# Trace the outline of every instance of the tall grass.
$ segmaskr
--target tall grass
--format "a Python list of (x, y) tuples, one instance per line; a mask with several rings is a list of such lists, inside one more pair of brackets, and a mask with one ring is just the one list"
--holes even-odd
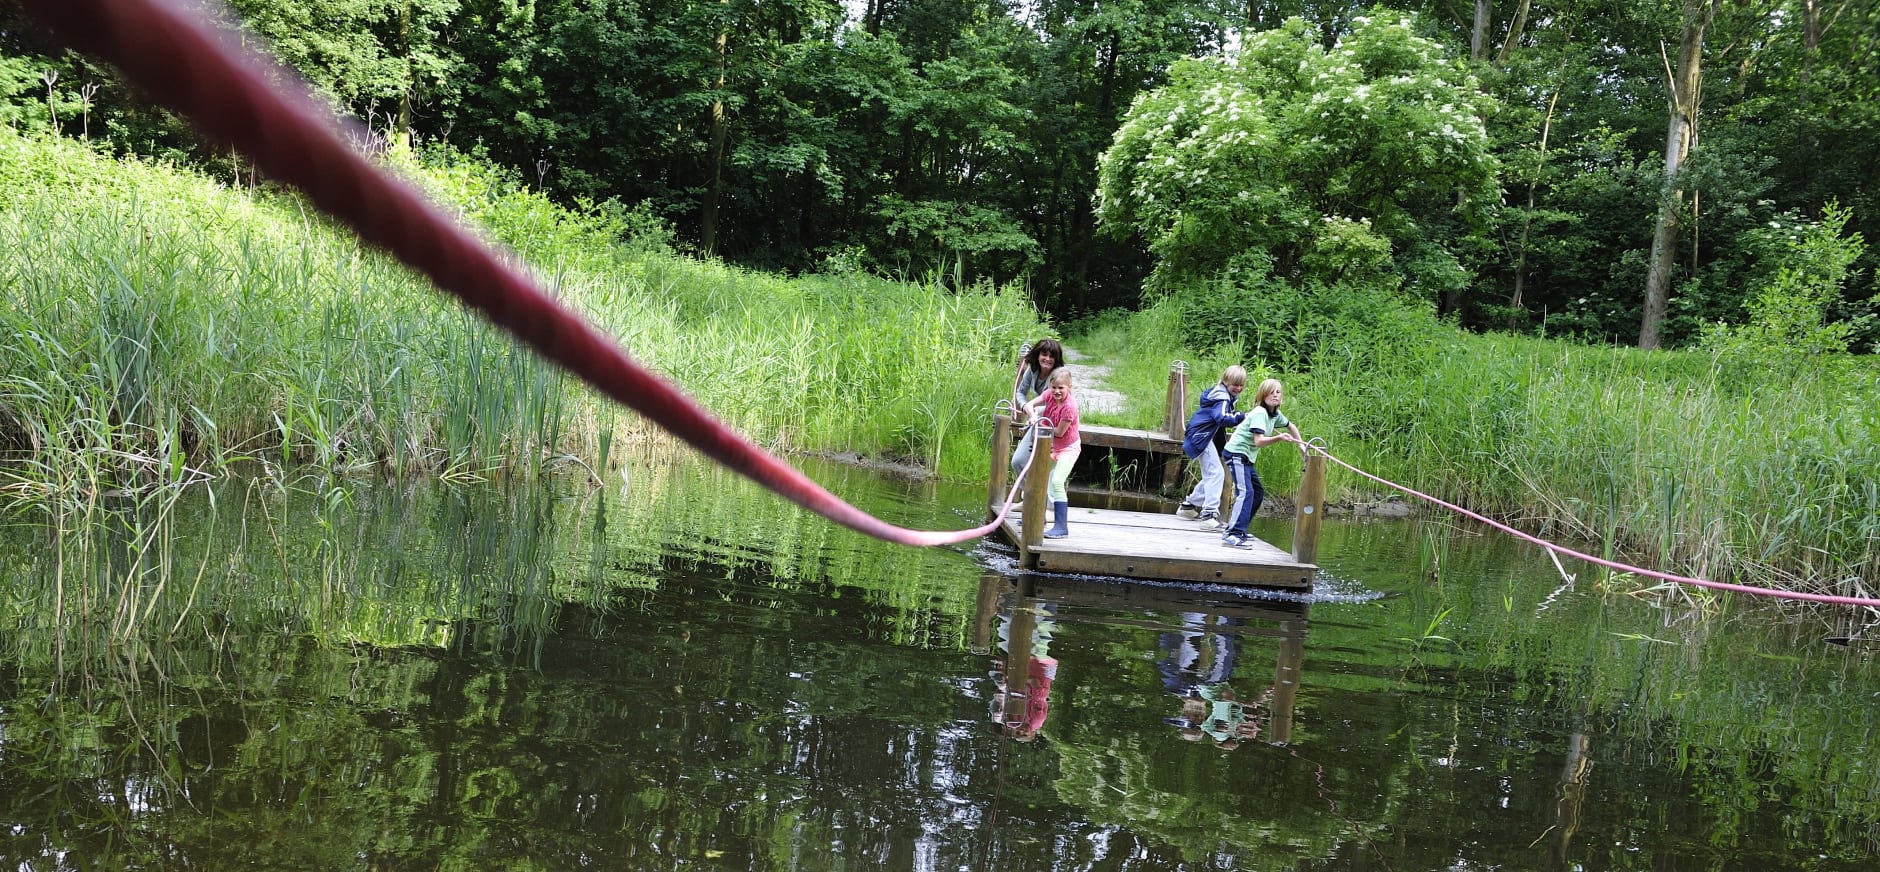
[[(77, 144), (0, 132), (0, 376), (0, 442), (14, 460), (6, 493), (30, 499), (148, 485), (157, 466), (178, 465), (211, 474), (232, 463), (317, 464), (336, 469), (476, 477), (530, 473), (571, 456), (592, 466), (611, 439), (653, 435), (643, 423), (594, 395), (431, 289), (426, 282), (316, 217), (292, 196), (231, 190), (197, 174), (143, 162), (100, 158)], [(1037, 331), (1037, 317), (1020, 291), (985, 287), (958, 293), (861, 276), (777, 278), (666, 254), (655, 221), (608, 205), (563, 210), (490, 168), (460, 159), (406, 160), (405, 171), (515, 251), (553, 292), (617, 337), (623, 346), (730, 422), (773, 448), (842, 450), (918, 459), (956, 476), (983, 472), (983, 450), (958, 450), (982, 436), (989, 405), (1001, 395), (1012, 348)]]
[[(1324, 437), (1335, 455), (1376, 474), (1527, 527), (1603, 542), (1614, 557), (1690, 574), (1857, 595), (1880, 595), (1880, 381), (1869, 357), (1824, 359), (1771, 372), (1745, 368), (1703, 352), (1594, 348), (1525, 337), (1472, 335), (1429, 320), (1417, 335), (1393, 337), (1389, 356), (1368, 349), (1316, 355), (1310, 370), (1287, 372), (1289, 361), (1245, 359), (1233, 344), (1198, 350), (1182, 346), (1172, 300), (1129, 318), (1092, 322), (1074, 339), (1085, 350), (1113, 356), (1134, 401), (1124, 423), (1150, 427), (1159, 417), (1160, 383), (1170, 357), (1207, 362), (1194, 383), (1205, 384), (1223, 361), (1244, 362), (1255, 378), (1270, 372), (1287, 381), (1286, 410), (1307, 437)], [(1333, 467), (1328, 494), (1336, 500), (1380, 493), (1381, 488)], [(1292, 485), (1295, 465), (1263, 459), (1262, 474), (1282, 494)]]

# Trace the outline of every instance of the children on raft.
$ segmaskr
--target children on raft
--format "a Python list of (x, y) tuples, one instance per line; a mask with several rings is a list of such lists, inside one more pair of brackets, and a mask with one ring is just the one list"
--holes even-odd
[[(1249, 523), (1264, 501), (1264, 487), (1254, 464), (1260, 449), (1277, 441), (1293, 441), (1304, 455), (1308, 451), (1296, 425), (1279, 411), (1284, 397), (1282, 382), (1271, 378), (1260, 382), (1250, 410), (1242, 412), (1235, 407), (1249, 380), (1245, 368), (1238, 364), (1225, 367), (1217, 384), (1204, 391), (1185, 427), (1182, 452), (1200, 465), (1200, 480), (1175, 510), (1179, 518), (1199, 521), (1202, 530), (1221, 531), (1223, 546), (1249, 548), (1254, 540), (1248, 534)], [(1029, 349), (1019, 363), (1013, 390), (1014, 409), (1026, 420), (1050, 422), (1053, 437), (1047, 493), (1053, 522), (1043, 535), (1049, 539), (1068, 536), (1068, 478), (1082, 447), (1078, 436), (1079, 417), (1070, 371), (1065, 365), (1063, 348), (1058, 341), (1045, 338)], [(1013, 474), (1018, 475), (1030, 461), (1038, 427), (1028, 427), (1010, 461)], [(1223, 518), (1220, 505), (1224, 482), (1231, 477), (1234, 487), (1234, 503)]]
[[(1278, 410), (1283, 400), (1283, 385), (1276, 379), (1265, 379), (1257, 388), (1252, 409), (1243, 413), (1236, 409), (1237, 400), (1246, 387), (1247, 375), (1242, 365), (1231, 365), (1223, 371), (1220, 381), (1203, 393), (1184, 431), (1183, 453), (1200, 464), (1200, 481), (1175, 511), (1180, 518), (1200, 521), (1204, 531), (1221, 530), (1223, 546), (1248, 548), (1254, 540), (1247, 533), (1248, 524), (1264, 500), (1264, 489), (1254, 462), (1261, 447), (1290, 438), (1304, 454), (1307, 450), (1297, 427)], [(1235, 501), (1225, 521), (1218, 514), (1223, 481), (1230, 476), (1234, 484)], [(1225, 436), (1228, 427), (1234, 428), (1231, 439)]]

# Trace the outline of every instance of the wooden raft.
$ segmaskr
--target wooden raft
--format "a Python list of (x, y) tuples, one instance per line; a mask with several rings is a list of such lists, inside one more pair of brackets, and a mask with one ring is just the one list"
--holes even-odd
[[(1220, 533), (1201, 530), (1198, 523), (1167, 514), (1071, 507), (1067, 538), (1046, 539), (1041, 535), (1050, 522), (1046, 492), (1050, 464), (1033, 463), (1026, 482), (1023, 507), (1008, 515), (1000, 531), (1021, 550), (1021, 566), (1039, 571), (1244, 585), (1289, 589), (1309, 589), (1316, 573), (1316, 549), (1324, 496), (1325, 464), (1323, 456), (1310, 457), (1300, 483), (1293, 546), (1290, 552), (1254, 538), (1251, 549), (1222, 546)], [(1007, 496), (1007, 462), (1010, 454), (1011, 420), (1000, 413), (994, 417), (988, 504), (995, 514)], [(1051, 439), (1049, 432), (1040, 432), (1033, 456), (1048, 457)]]
[(1203, 531), (1197, 523), (1170, 515), (1074, 507), (1069, 512), (1069, 535), (1061, 539), (1042, 539), (1030, 546), (1023, 543), (1023, 513), (1009, 514), (1002, 528), (1007, 539), (1020, 547), (1025, 567), (1039, 571), (1231, 584), (1290, 589), (1310, 589), (1317, 566), (1294, 560), (1290, 553), (1256, 538), (1249, 549), (1222, 546), (1220, 531)]

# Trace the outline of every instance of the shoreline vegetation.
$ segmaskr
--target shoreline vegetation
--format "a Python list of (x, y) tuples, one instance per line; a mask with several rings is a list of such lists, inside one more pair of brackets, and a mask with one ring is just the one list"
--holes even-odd
[[(572, 458), (598, 470), (614, 441), (648, 436), (653, 429), (525, 351), (385, 255), (367, 250), (286, 194), (231, 189), (192, 171), (98, 156), (70, 140), (30, 139), (0, 131), (0, 258), (13, 300), (1, 317), (0, 446), (21, 463), (5, 487), (15, 499), (82, 499), (112, 488), (183, 482), (236, 465), (307, 464), (362, 474), (431, 474), (464, 478), (531, 473)], [(782, 278), (672, 255), (656, 220), (604, 203), (579, 212), (560, 208), (492, 167), (449, 155), (394, 155), (401, 170), (526, 262), (546, 288), (731, 425), (771, 449), (864, 452), (956, 471), (984, 466), (981, 419), (1007, 390), (1010, 350), (1043, 329), (1022, 288), (981, 285), (957, 291), (854, 273)]]
[[(540, 361), (381, 254), (367, 250), (284, 193), (232, 189), (196, 172), (142, 160), (101, 157), (80, 143), (0, 131), (0, 260), (10, 300), (0, 315), (0, 501), (68, 517), (108, 493), (171, 491), (223, 474), (273, 475), (284, 466), (311, 465), (347, 474), (475, 479), (581, 468), (604, 478), (615, 445), (660, 438), (650, 428)], [(1869, 357), (1800, 355), (1778, 348), (1645, 352), (1457, 330), (1408, 300), (1260, 302), (1271, 334), (1218, 336), (1196, 353), (1195, 313), (1237, 303), (1201, 291), (1171, 291), (1135, 314), (1108, 313), (1061, 330), (1073, 344), (1110, 365), (1109, 382), (1129, 403), (1099, 422), (1148, 428), (1157, 422), (1169, 360), (1185, 358), (1198, 385), (1232, 361), (1288, 380), (1289, 414), (1351, 464), (1534, 530), (1606, 543), (1610, 556), (1692, 575), (1862, 596), (1880, 568), (1880, 393)], [(401, 169), (527, 262), (548, 288), (737, 429), (774, 450), (917, 464), (952, 479), (986, 474), (984, 436), (992, 403), (1007, 393), (1013, 350), (1050, 330), (1021, 286), (945, 288), (937, 281), (892, 281), (853, 271), (780, 278), (672, 254), (658, 219), (609, 203), (564, 210), (500, 171), (457, 155), (394, 154)], [(1349, 503), (1375, 499), (1382, 490), (1335, 470), (1328, 497)], [(1289, 493), (1298, 471), (1276, 462), (1262, 471), (1277, 494)]]

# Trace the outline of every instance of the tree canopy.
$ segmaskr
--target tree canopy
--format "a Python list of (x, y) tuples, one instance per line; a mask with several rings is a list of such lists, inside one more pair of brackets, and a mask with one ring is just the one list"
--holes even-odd
[[(1754, 0), (1738, 3), (1515, 0), (1378, 5), (1157, 0), (906, 0), (689, 3), (663, 0), (234, 0), (233, 30), (277, 52), (321, 93), (383, 135), (483, 155), (568, 204), (616, 202), (665, 217), (682, 247), (749, 267), (794, 272), (851, 267), (958, 282), (1023, 280), (1039, 306), (1062, 318), (1139, 304), (1143, 295), (1211, 277), (1263, 274), (1300, 288), (1334, 281), (1392, 285), (1469, 326), (1630, 345), (1662, 302), (1654, 332), (1667, 346), (1698, 342), (1711, 325), (1747, 322), (1769, 278), (1754, 231), (1774, 220), (1822, 221), (1831, 201), (1845, 210), (1845, 237), (1880, 234), (1880, 0)], [(249, 183), (243, 159), (204, 148), (176, 118), (147, 106), (111, 71), (60, 49), (11, 6), (0, 8), (0, 119), (19, 130), (63, 132), (109, 150), (191, 161)], [(1848, 349), (1873, 350), (1876, 255), (1864, 247), (1819, 307), (1830, 322), (1849, 324)]]
[(1495, 105), (1438, 43), (1416, 34), (1409, 16), (1357, 17), (1350, 32), (1327, 50), (1304, 19), (1291, 18), (1276, 29), (1254, 34), (1233, 60), (1199, 59), (1177, 63), (1170, 84), (1139, 97), (1102, 161), (1099, 216), (1112, 234), (1143, 236), (1158, 257), (1152, 284), (1167, 288), (1251, 268), (1295, 283), (1328, 285), (1348, 281), (1395, 283), (1401, 277), (1421, 293), (1445, 292), (1468, 283), (1463, 259), (1480, 241), (1487, 211), (1497, 200), (1496, 165), (1482, 120)]

